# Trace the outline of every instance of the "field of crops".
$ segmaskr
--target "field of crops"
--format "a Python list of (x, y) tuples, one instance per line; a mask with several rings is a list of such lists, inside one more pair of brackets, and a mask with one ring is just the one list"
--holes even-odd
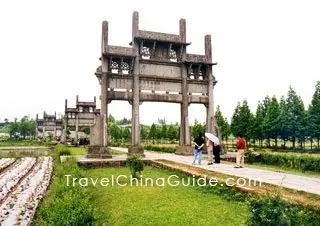
[(53, 168), (53, 162), (52, 157), (41, 157), (37, 158), (33, 157), (26, 157), (21, 159), (5, 158), (0, 159), (0, 225), (29, 225), (31, 222), (39, 202), (46, 192), (50, 181)]

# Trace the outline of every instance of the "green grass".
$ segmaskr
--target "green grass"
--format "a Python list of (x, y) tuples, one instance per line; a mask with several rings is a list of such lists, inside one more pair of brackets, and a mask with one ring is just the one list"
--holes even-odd
[[(87, 154), (86, 149), (85, 147), (68, 147), (71, 152), (71, 155), (85, 155)], [(124, 152), (119, 151), (112, 149), (111, 150), (110, 154), (115, 155), (120, 154), (124, 154)]]
[[(98, 186), (89, 188), (94, 200), (94, 204), (99, 217), (98, 224), (113, 225), (223, 225), (245, 225), (250, 215), (246, 204), (234, 201), (227, 201), (220, 196), (211, 192), (207, 192), (199, 187), (185, 186), (174, 187), (166, 186), (162, 187), (144, 186), (107, 187)], [(91, 169), (83, 170), (82, 173), (85, 177), (98, 178), (106, 177), (110, 178), (113, 175), (129, 175), (129, 168), (102, 168), (100, 169)], [(146, 167), (143, 173), (144, 178), (148, 177), (155, 178), (164, 177), (166, 178), (172, 174), (168, 171), (150, 167)]]
[(0, 140), (0, 148), (3, 147), (20, 147), (27, 146), (25, 147), (36, 146), (50, 146), (51, 144), (51, 142), (38, 141), (30, 140), (14, 140), (9, 139), (7, 140)]
[(86, 151), (85, 147), (69, 147), (69, 149), (71, 153), (71, 155), (86, 155)]

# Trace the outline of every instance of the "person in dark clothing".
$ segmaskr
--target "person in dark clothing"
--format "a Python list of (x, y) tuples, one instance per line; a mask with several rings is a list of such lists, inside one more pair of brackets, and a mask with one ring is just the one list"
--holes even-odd
[(214, 163), (220, 163), (220, 153), (221, 149), (220, 145), (214, 145), (213, 149), (214, 159), (215, 159)]
[(202, 134), (200, 132), (196, 138), (195, 138), (193, 142), (194, 142), (195, 147), (194, 154), (194, 160), (192, 164), (195, 164), (197, 157), (199, 157), (198, 162), (200, 165), (201, 163), (202, 158), (202, 154), (204, 143), (204, 139)]

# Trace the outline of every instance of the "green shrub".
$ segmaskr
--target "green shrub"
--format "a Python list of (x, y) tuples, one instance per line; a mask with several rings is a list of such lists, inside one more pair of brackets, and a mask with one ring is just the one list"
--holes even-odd
[(137, 178), (137, 171), (140, 175), (141, 173), (144, 169), (144, 164), (140, 157), (136, 156), (130, 156), (126, 159), (126, 163), (127, 165), (130, 169), (132, 176), (132, 177)]
[(307, 171), (313, 171), (320, 172), (320, 157), (303, 154), (300, 155), (296, 154), (284, 153), (280, 153), (262, 152), (261, 155), (261, 162), (265, 164), (276, 165), (277, 165), (298, 169), (299, 169), (303, 171), (309, 170)]
[(73, 159), (68, 159), (64, 162), (58, 165), (55, 171), (54, 179), (52, 184), (50, 188), (50, 193), (48, 199), (40, 206), (39, 211), (39, 215), (41, 218), (41, 225), (93, 225), (94, 219), (94, 209), (92, 203), (91, 196), (87, 187), (82, 187), (78, 184), (74, 186), (67, 186), (65, 175), (71, 175), (78, 178), (83, 177), (77, 164), (77, 160)]
[(249, 206), (251, 213), (251, 217), (248, 222), (248, 225), (253, 226), (277, 226), (306, 225), (310, 226), (315, 225), (319, 225), (320, 219), (320, 215), (315, 212), (311, 210), (307, 209), (307, 207), (295, 206), (289, 204), (284, 201), (279, 197), (261, 197), (257, 198), (251, 198), (249, 201)]
[(57, 144), (55, 147), (56, 154), (57, 153), (60, 155), (71, 155), (71, 152), (69, 148), (65, 145), (61, 144)]
[(71, 155), (71, 151), (69, 149), (66, 149), (59, 151), (59, 155)]
[(152, 145), (146, 145), (142, 147), (146, 150), (149, 150), (158, 152), (173, 153), (176, 151), (176, 148), (174, 147), (158, 146)]
[(250, 164), (256, 161), (256, 156), (252, 151), (249, 151), (245, 152), (247, 163), (251, 163)]

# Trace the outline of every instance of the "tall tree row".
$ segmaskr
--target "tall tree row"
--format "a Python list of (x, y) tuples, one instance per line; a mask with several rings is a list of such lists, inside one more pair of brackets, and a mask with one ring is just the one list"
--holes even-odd
[(317, 143), (317, 147), (319, 148), (320, 136), (320, 81), (318, 81), (316, 85), (316, 89), (313, 95), (313, 97), (310, 105), (308, 109), (308, 113), (307, 116), (308, 122), (309, 122), (307, 127), (308, 135), (310, 135), (311, 138), (316, 139)]
[[(255, 114), (251, 113), (246, 100), (236, 106), (231, 121), (231, 131), (234, 136), (242, 135), (249, 140), (258, 141), (260, 146), (262, 147), (264, 140), (269, 148), (272, 142), (275, 147), (279, 147), (279, 140), (282, 141), (281, 147), (286, 148), (289, 140), (292, 144), (292, 148), (298, 148), (303, 149), (306, 141), (317, 141), (317, 148), (319, 148), (320, 138), (320, 81), (318, 81), (315, 88), (311, 103), (306, 111), (305, 107), (301, 98), (290, 85), (286, 98), (282, 96), (279, 101), (275, 96), (271, 98), (267, 96), (263, 101), (258, 102)], [(216, 118), (220, 118), (219, 114), (217, 114)], [(219, 123), (223, 126), (223, 121)]]

